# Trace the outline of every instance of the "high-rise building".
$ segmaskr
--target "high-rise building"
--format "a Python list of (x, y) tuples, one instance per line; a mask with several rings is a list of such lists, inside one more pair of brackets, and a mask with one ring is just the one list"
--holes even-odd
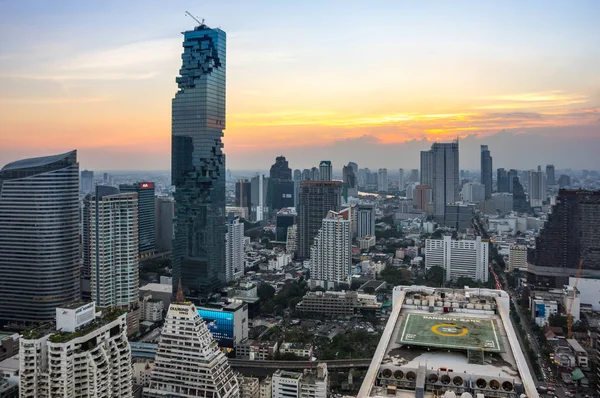
[(294, 207), (298, 206), (299, 194), (300, 183), (302, 180), (302, 173), (299, 169), (295, 169), (293, 173), (294, 191)]
[(276, 241), (280, 242), (284, 242), (287, 240), (287, 236), (288, 228), (296, 223), (297, 214), (288, 208), (282, 209), (276, 214), (275, 225), (276, 229), (275, 231)]
[(438, 266), (444, 268), (446, 281), (455, 281), (461, 277), (467, 277), (476, 281), (487, 282), (489, 274), (488, 269), (488, 241), (483, 241), (479, 235), (476, 240), (452, 240), (451, 236), (444, 236), (443, 239), (426, 239), (425, 250), (425, 264), (427, 269), (434, 266)]
[(348, 166), (352, 167), (354, 173), (357, 178), (358, 176), (358, 164), (352, 161), (348, 163)]
[(81, 172), (81, 176), (80, 189), (82, 193), (91, 193), (94, 187), (94, 172), (92, 171), (84, 170), (82, 171)]
[(308, 259), (310, 255), (310, 249), (314, 239), (321, 227), (323, 218), (327, 215), (330, 210), (338, 212), (341, 207), (341, 197), (342, 183), (339, 181), (301, 181), (298, 214), (298, 257)]
[(518, 245), (512, 244), (509, 249), (509, 271), (521, 269), (527, 269), (527, 246), (523, 245)]
[(173, 197), (155, 197), (155, 218), (156, 224), (155, 233), (156, 247), (158, 251), (163, 252), (172, 250), (173, 232), (173, 226), (174, 210), (175, 210)]
[(79, 168), (76, 150), (58, 155), (20, 160), (5, 165), (0, 171), (0, 322), (48, 322), (54, 320), (56, 307), (65, 305), (80, 297), (79, 213)]
[(319, 171), (321, 180), (326, 181), (331, 181), (332, 179), (332, 165), (331, 161), (327, 160), (322, 160), (320, 163), (319, 167)]
[(311, 180), (311, 170), (307, 169), (303, 169), (301, 175), (301, 181)]
[(326, 398), (328, 393), (328, 372), (326, 363), (321, 363), (317, 365), (316, 371), (311, 369), (305, 369), (304, 372), (294, 372), (282, 370), (278, 370), (273, 374), (272, 381), (272, 398)]
[(142, 254), (153, 252), (156, 248), (155, 227), (156, 229), (155, 210), (155, 186), (153, 182), (138, 182), (133, 184), (119, 185), (121, 193), (128, 193), (133, 192), (137, 193), (138, 207), (138, 231), (139, 253)]
[(104, 174), (103, 172), (103, 184), (105, 185), (109, 185), (111, 182), (111, 178), (109, 174), (105, 172)]
[[(427, 211), (429, 210), (431, 204), (433, 199), (432, 194), (432, 190), (430, 186), (424, 185), (417, 185), (413, 191), (411, 196), (412, 196), (413, 201), (415, 208), (420, 210)], [(408, 188), (407, 190), (407, 198), (408, 196)]]
[(97, 319), (95, 313), (95, 304), (90, 303), (55, 308), (56, 328), (45, 325), (23, 333), (20, 339), (19, 362), (19, 381), (20, 397), (26, 398), (47, 397), (133, 397), (133, 383), (131, 363), (131, 352), (127, 337), (127, 325), (125, 313), (120, 310), (104, 310)]
[(342, 171), (343, 179), (343, 183), (345, 184), (347, 191), (347, 196), (354, 197), (358, 197), (358, 182), (357, 177), (354, 171), (354, 168), (350, 162), (347, 166), (344, 166)]
[(253, 222), (261, 221), (264, 219), (268, 212), (266, 201), (268, 190), (269, 179), (262, 174), (254, 176), (251, 180), (251, 198), (250, 217)]
[(267, 201), (267, 205), (271, 211), (278, 210), (282, 208), (290, 207), (294, 207), (294, 183), (292, 179), (292, 172), (288, 165), (288, 162), (284, 156), (278, 156), (275, 161), (270, 170), (269, 184)]
[(374, 205), (370, 204), (359, 204), (356, 209), (357, 217), (357, 232), (356, 234), (358, 239), (362, 238), (366, 236), (375, 236), (375, 220), (376, 218)]
[(561, 189), (544, 226), (536, 238), (536, 248), (531, 253), (528, 263), (528, 281), (532, 284), (539, 284), (560, 287), (568, 284), (568, 277), (576, 275), (580, 260), (584, 262), (581, 277), (600, 277), (600, 231), (598, 227), (600, 223), (600, 191), (576, 190)]
[(558, 182), (559, 188), (565, 188), (570, 186), (571, 185), (571, 181), (570, 176), (563, 174), (559, 176)]
[(239, 217), (234, 217), (233, 213), (229, 213), (227, 222), (226, 245), (226, 278), (227, 282), (231, 282), (240, 278), (244, 275), (245, 265), (244, 236), (244, 223), (240, 221)]
[(461, 192), (462, 201), (466, 201), (472, 203), (478, 203), (485, 200), (485, 191), (486, 187), (482, 184), (474, 182), (470, 182), (463, 185)]
[(508, 172), (503, 168), (498, 168), (497, 171), (497, 192), (501, 192), (500, 193), (504, 192), (508, 193), (510, 189), (509, 188), (509, 179)]
[(225, 284), (225, 243), (223, 238), (226, 231), (225, 200), (225, 159), (222, 140), (226, 117), (226, 33), (219, 28), (211, 29), (203, 23), (184, 34), (181, 74), (176, 79), (179, 89), (172, 102), (172, 183), (176, 188), (174, 196), (176, 203), (174, 225), (174, 239), (172, 256), (173, 282), (182, 281), (184, 289), (194, 298), (207, 295)]
[(239, 386), (226, 357), (212, 337), (206, 324), (193, 303), (185, 301), (181, 289), (179, 289), (176, 301), (170, 305), (162, 331), (151, 375), (149, 386), (144, 388), (144, 398), (191, 397), (239, 398)]
[(444, 224), (445, 226), (461, 232), (466, 230), (472, 227), (472, 219), (475, 213), (475, 205), (471, 204), (461, 204), (456, 203), (452, 204), (447, 204), (444, 219)]
[(322, 221), (322, 226), (315, 238), (313, 246), (311, 247), (310, 268), (311, 286), (320, 286), (327, 290), (339, 285), (341, 283), (350, 284), (351, 271), (352, 265), (352, 241), (351, 218), (351, 208), (346, 208), (340, 212), (330, 211)]
[(492, 159), (490, 152), (487, 145), (481, 145), (481, 179), (481, 183), (485, 188), (485, 198), (486, 200), (491, 198), (492, 190), (492, 176), (493, 172)]
[(128, 308), (139, 301), (139, 268), (138, 235), (137, 227), (138, 221), (138, 200), (137, 193), (118, 193), (118, 188), (96, 186), (96, 193), (90, 197), (89, 216), (89, 240), (91, 297), (99, 307), (104, 308), (115, 307)]
[(297, 224), (295, 224), (289, 227), (288, 226), (286, 241), (286, 253), (292, 255), (293, 258), (296, 254), (298, 248), (297, 243)]
[(529, 173), (528, 194), (529, 198), (530, 206), (535, 207), (540, 207), (546, 199), (546, 179), (544, 173), (541, 171), (537, 171), (531, 170)]
[(458, 141), (450, 143), (434, 143), (429, 151), (421, 151), (421, 166), (422, 184), (431, 186), (433, 194), (433, 214), (438, 217), (443, 217), (444, 215), (446, 204), (459, 200), (459, 147)]
[(410, 177), (410, 181), (416, 183), (420, 181), (419, 178), (419, 170), (417, 169), (411, 169)]
[(400, 168), (399, 170), (398, 185), (398, 189), (399, 191), (403, 191), (405, 188), (404, 169)]
[(366, 185), (368, 181), (368, 177), (367, 176), (370, 172), (368, 168), (362, 168), (364, 169), (359, 169), (358, 174), (358, 184), (359, 188), (364, 188)]
[(377, 176), (378, 180), (378, 184), (377, 184), (379, 193), (380, 192), (387, 192), (389, 188), (388, 185), (387, 169), (385, 168), (379, 168)]
[(556, 184), (555, 177), (555, 169), (554, 165), (546, 165), (546, 171), (547, 185), (550, 186), (554, 185)]
[(518, 177), (514, 177), (512, 185), (513, 195), (513, 210), (517, 212), (524, 213), (529, 212), (531, 209), (524, 190), (523, 186), (522, 186)]
[(518, 171), (514, 169), (510, 169), (508, 172), (508, 184), (509, 189), (508, 191), (509, 193), (513, 193), (514, 187), (514, 181), (515, 177), (518, 181), (519, 178), (518, 175)]
[(320, 173), (320, 169), (316, 167), (312, 167), (310, 173), (310, 180), (315, 181), (320, 181), (321, 179)]
[(235, 203), (234, 201), (236, 207), (240, 207), (250, 209), (251, 205), (251, 184), (249, 180), (245, 179), (237, 179), (235, 187)]

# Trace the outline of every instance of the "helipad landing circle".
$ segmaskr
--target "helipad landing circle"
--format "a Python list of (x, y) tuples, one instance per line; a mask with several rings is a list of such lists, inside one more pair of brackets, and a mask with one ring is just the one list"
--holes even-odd
[(458, 337), (466, 335), (468, 333), (468, 329), (464, 327), (453, 324), (444, 323), (442, 324), (438, 324), (431, 327), (431, 331), (436, 334), (443, 336), (450, 337)]

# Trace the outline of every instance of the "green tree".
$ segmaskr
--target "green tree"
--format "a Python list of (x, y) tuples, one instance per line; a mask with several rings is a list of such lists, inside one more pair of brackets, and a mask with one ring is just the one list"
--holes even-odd
[(428, 285), (438, 287), (443, 285), (444, 279), (444, 269), (439, 266), (433, 266), (426, 271), (425, 279)]
[(568, 321), (567, 317), (562, 315), (558, 313), (556, 313), (551, 315), (548, 319), (548, 322), (550, 326), (556, 326), (565, 329), (568, 327)]
[(260, 300), (262, 301), (266, 301), (270, 300), (274, 297), (275, 293), (275, 290), (270, 284), (266, 283), (261, 283), (257, 290), (257, 294)]
[(465, 286), (474, 287), (475, 287), (479, 284), (472, 279), (472, 278), (462, 276), (457, 279), (456, 285), (461, 288)]

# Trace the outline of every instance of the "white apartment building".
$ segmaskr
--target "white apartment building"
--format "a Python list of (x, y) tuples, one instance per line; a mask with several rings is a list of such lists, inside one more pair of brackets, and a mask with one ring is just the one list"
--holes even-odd
[(240, 221), (239, 217), (233, 217), (231, 212), (227, 222), (226, 243), (226, 278), (227, 282), (231, 282), (240, 278), (244, 275), (245, 265), (244, 234), (244, 224)]
[(272, 398), (272, 381), (271, 377), (266, 377), (266, 378), (260, 381), (259, 388), (259, 397), (262, 398)]
[(326, 398), (328, 389), (328, 373), (326, 363), (319, 363), (315, 371), (306, 369), (302, 372), (293, 372), (281, 370), (277, 370), (273, 375), (272, 382), (272, 398)]
[(164, 305), (163, 301), (159, 299), (153, 299), (151, 295), (145, 295), (141, 302), (141, 317), (143, 321), (155, 322), (159, 322), (163, 320)]
[(542, 327), (548, 324), (548, 320), (551, 315), (556, 314), (558, 310), (558, 306), (556, 300), (545, 300), (540, 297), (530, 300), (531, 308), (530, 308), (532, 318), (538, 326)]
[(356, 237), (359, 239), (368, 236), (375, 236), (375, 221), (376, 217), (375, 210), (374, 206), (370, 204), (359, 204), (356, 209)]
[(21, 398), (38, 398), (43, 397), (66, 398), (92, 397), (103, 398), (132, 397), (132, 381), (131, 352), (127, 337), (127, 326), (125, 313), (119, 309), (109, 309), (97, 314), (94, 302), (86, 304), (80, 304), (56, 309), (56, 329), (42, 326), (36, 329), (25, 332), (20, 339), (19, 364), (20, 368), (19, 386)]
[(323, 219), (322, 226), (314, 240), (314, 243), (311, 249), (310, 266), (310, 272), (311, 280), (313, 285), (322, 285), (326, 290), (338, 283), (350, 283), (351, 270), (352, 266), (352, 241), (351, 230), (350, 209), (348, 208), (340, 212), (329, 211), (325, 219)]
[(372, 247), (376, 245), (376, 240), (375, 236), (366, 236), (364, 237), (359, 239), (359, 248), (362, 250), (367, 250)]
[(511, 245), (509, 249), (509, 270), (511, 271), (515, 269), (527, 268), (527, 247), (523, 245)]
[(239, 386), (225, 356), (211, 335), (206, 324), (193, 303), (185, 301), (180, 287), (176, 301), (170, 305), (159, 343), (149, 386), (144, 388), (144, 398), (165, 398), (174, 396), (183, 397), (194, 397), (235, 398), (239, 397)]
[(378, 191), (381, 192), (387, 192), (389, 187), (388, 186), (388, 182), (387, 169), (385, 168), (380, 168), (378, 171), (378, 176), (377, 174), (378, 180)]
[(531, 207), (540, 207), (546, 199), (546, 177), (544, 172), (531, 170), (529, 173), (528, 184), (528, 194)]
[(127, 308), (139, 301), (139, 269), (138, 204), (137, 193), (117, 193), (92, 198), (92, 204), (89, 209), (90, 217), (89, 223), (90, 249), (90, 274), (91, 298), (100, 308), (117, 307)]
[(487, 282), (489, 277), (488, 262), (488, 241), (483, 241), (478, 236), (476, 240), (452, 240), (450, 236), (444, 236), (443, 239), (427, 239), (425, 246), (425, 264), (427, 269), (434, 266), (439, 266), (445, 269), (445, 277), (447, 281), (456, 280), (461, 277), (467, 277), (477, 281)]
[(240, 398), (259, 398), (260, 394), (259, 385), (259, 379), (254, 377), (245, 377), (238, 374), (237, 379), (240, 390)]

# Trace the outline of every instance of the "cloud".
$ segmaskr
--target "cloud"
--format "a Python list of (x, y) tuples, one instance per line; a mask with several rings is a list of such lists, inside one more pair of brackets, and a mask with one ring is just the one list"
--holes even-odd
[(561, 91), (548, 91), (550, 92), (525, 93), (504, 95), (488, 96), (477, 99), (486, 102), (491, 101), (492, 103), (474, 106), (472, 109), (484, 110), (505, 109), (525, 109), (566, 106), (588, 102), (588, 97), (580, 94), (568, 94)]

